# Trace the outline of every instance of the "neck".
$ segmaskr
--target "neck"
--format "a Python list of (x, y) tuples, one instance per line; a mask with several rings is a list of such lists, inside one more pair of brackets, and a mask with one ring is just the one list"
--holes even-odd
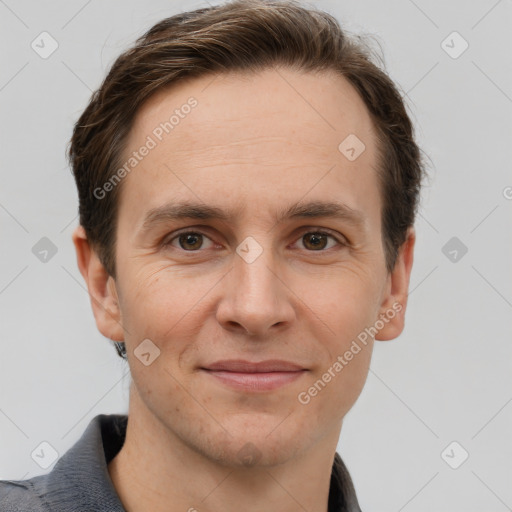
[(233, 466), (211, 458), (189, 446), (149, 411), (135, 391), (130, 398), (130, 410), (125, 442), (121, 450), (108, 465), (108, 470), (115, 488), (125, 509), (130, 512), (142, 512), (148, 510), (156, 512), (239, 510), (254, 512), (265, 510), (327, 512), (332, 465), (341, 427), (286, 463), (275, 466)]

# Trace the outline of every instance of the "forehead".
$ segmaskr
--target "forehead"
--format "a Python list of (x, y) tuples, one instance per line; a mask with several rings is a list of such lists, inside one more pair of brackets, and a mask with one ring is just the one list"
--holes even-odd
[[(205, 201), (216, 198), (217, 202), (237, 201), (242, 204), (261, 186), (273, 191), (277, 200), (294, 191), (303, 196), (313, 185), (321, 194), (331, 191), (335, 183), (348, 201), (357, 202), (356, 196), (365, 192), (369, 199), (376, 199), (375, 192), (369, 192), (368, 187), (377, 188), (375, 173), (376, 161), (375, 136), (371, 119), (365, 105), (349, 82), (333, 72), (309, 73), (281, 68), (250, 73), (229, 73), (189, 79), (157, 92), (139, 109), (128, 137), (123, 161), (128, 161), (132, 153), (143, 146), (152, 146), (136, 165), (136, 172), (130, 172), (123, 184), (123, 196), (128, 195), (136, 209), (150, 210), (177, 196), (178, 192)], [(358, 152), (364, 150), (357, 159), (351, 160), (342, 152), (349, 144)]]
[[(372, 144), (372, 124), (368, 110), (352, 85), (342, 76), (332, 71), (309, 73), (283, 68), (251, 72), (233, 72), (186, 79), (156, 92), (142, 106), (137, 113), (128, 139), (129, 145), (152, 133), (158, 140), (160, 131), (166, 145), (179, 149), (177, 143), (183, 142), (183, 135), (189, 142), (196, 142), (207, 133), (211, 143), (216, 141), (223, 142), (228, 134), (242, 126), (247, 135), (284, 135), (291, 144), (309, 142), (332, 148), (332, 144), (350, 133), (357, 133), (367, 146)], [(170, 121), (172, 129), (167, 131), (160, 125)], [(198, 105), (190, 108), (186, 105), (194, 100)]]

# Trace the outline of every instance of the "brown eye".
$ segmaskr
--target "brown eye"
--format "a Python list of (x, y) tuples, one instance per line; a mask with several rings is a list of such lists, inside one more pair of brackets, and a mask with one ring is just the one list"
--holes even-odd
[(334, 236), (329, 233), (325, 232), (310, 232), (303, 235), (302, 240), (305, 248), (309, 251), (315, 251), (320, 252), (324, 250), (327, 246), (330, 239), (334, 241), (334, 244), (327, 248), (330, 248), (336, 245), (345, 245), (337, 240)]
[(202, 235), (197, 233), (186, 233), (178, 236), (178, 240), (181, 248), (185, 250), (195, 250), (200, 248), (202, 244)]
[[(170, 246), (176, 249), (180, 249), (185, 251), (192, 252), (198, 251), (200, 249), (204, 249), (205, 240), (207, 240), (211, 243), (210, 239), (205, 235), (201, 233), (197, 232), (192, 232), (183, 232), (178, 234), (171, 239), (164, 243), (165, 246)], [(177, 241), (179, 245), (175, 243)]]
[(309, 250), (309, 248), (318, 249), (324, 249), (326, 245), (326, 235), (321, 234), (317, 233), (307, 233), (303, 238), (305, 245)]

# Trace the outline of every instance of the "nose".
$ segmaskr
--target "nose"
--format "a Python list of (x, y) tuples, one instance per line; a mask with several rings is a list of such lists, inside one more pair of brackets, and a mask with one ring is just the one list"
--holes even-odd
[(237, 252), (234, 256), (233, 268), (225, 277), (224, 291), (216, 312), (218, 322), (227, 330), (246, 334), (262, 338), (287, 328), (293, 320), (295, 315), (295, 310), (292, 303), (293, 299), (293, 293), (281, 266), (276, 260), (270, 249), (265, 249), (254, 261), (241, 257)]

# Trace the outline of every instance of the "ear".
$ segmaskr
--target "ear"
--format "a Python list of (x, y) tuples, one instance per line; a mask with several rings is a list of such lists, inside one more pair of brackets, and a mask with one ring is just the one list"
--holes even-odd
[(410, 227), (407, 233), (405, 241), (400, 248), (394, 268), (389, 275), (384, 296), (381, 305), (379, 317), (384, 324), (383, 328), (379, 330), (375, 337), (376, 340), (386, 341), (394, 339), (400, 335), (404, 328), (405, 322), (405, 314), (407, 303), (410, 277), (413, 261), (413, 253), (416, 238), (414, 228)]
[(87, 285), (88, 290), (94, 315), (98, 329), (104, 336), (114, 341), (124, 341), (124, 330), (121, 323), (121, 316), (116, 285), (114, 279), (109, 275), (100, 261), (96, 253), (89, 243), (84, 229), (80, 224), (74, 231), (72, 237), (76, 252), (78, 267)]

